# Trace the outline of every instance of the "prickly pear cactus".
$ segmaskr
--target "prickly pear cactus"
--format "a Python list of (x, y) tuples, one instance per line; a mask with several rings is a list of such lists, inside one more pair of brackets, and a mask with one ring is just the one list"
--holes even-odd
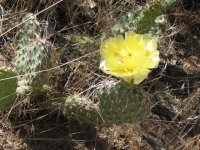
[(164, 9), (163, 5), (159, 2), (157, 3), (153, 3), (146, 6), (145, 7), (141, 13), (139, 15), (134, 23), (134, 25), (133, 30), (138, 33), (141, 34), (143, 34), (151, 32), (156, 32), (154, 31), (156, 27), (158, 27), (159, 23), (158, 25), (156, 21), (155, 23), (156, 18), (162, 15)]
[(148, 3), (143, 9), (136, 11), (129, 12), (126, 16), (123, 16), (119, 23), (116, 26), (113, 30), (113, 32), (114, 34), (123, 33), (127, 31), (133, 31), (137, 33), (142, 34), (149, 33), (155, 36), (157, 36), (161, 33), (163, 25), (164, 25), (165, 21), (164, 17), (163, 16), (164, 11), (171, 6), (177, 1), (175, 0), (155, 0), (153, 1)]
[(117, 84), (112, 82), (108, 82), (103, 84), (102, 85), (97, 91), (96, 104), (92, 101), (85, 98), (78, 97), (76, 96), (70, 97), (65, 101), (64, 110), (64, 114), (68, 116), (74, 116), (79, 120), (95, 125), (99, 124), (105, 126), (115, 124), (130, 123), (141, 120), (145, 115), (147, 110), (147, 107), (145, 103), (144, 104), (144, 99), (142, 95), (136, 91), (135, 91), (128, 87), (121, 84)]
[[(0, 68), (0, 109), (4, 109), (8, 107), (13, 106), (11, 105), (15, 102), (16, 96), (17, 81), (16, 78), (11, 78), (13, 77), (17, 76), (16, 75), (13, 71), (7, 68), (8, 69), (4, 68)], [(8, 79), (9, 78), (11, 79)]]
[(38, 73), (37, 73), (41, 67), (46, 65), (47, 61), (47, 53), (48, 53), (47, 49), (45, 45), (45, 41), (44, 39), (40, 39), (39, 27), (39, 23), (34, 15), (30, 14), (29, 14), (21, 21), (25, 21), (22, 28), (22, 33), (21, 38), (19, 41), (19, 50), (17, 51), (15, 64), (16, 70), (17, 75), (21, 75), (18, 79), (18, 86), (16, 91), (18, 95), (24, 96), (25, 95), (31, 92), (36, 88), (41, 87), (41, 80), (38, 79)]
[(99, 115), (99, 108), (98, 104), (96, 104), (92, 101), (88, 99), (85, 97), (78, 95), (72, 95), (74, 96), (69, 96), (66, 100), (63, 108), (63, 112), (65, 116), (69, 116), (73, 117), (78, 120), (93, 124), (97, 124), (97, 119)]
[(145, 116), (147, 109), (147, 107), (144, 101), (144, 98), (142, 94), (122, 83), (118, 84), (113, 82), (108, 82), (103, 84), (99, 91), (98, 97), (100, 106), (101, 114), (104, 120), (105, 124), (106, 125), (115, 124), (128, 123), (135, 122), (140, 120)]

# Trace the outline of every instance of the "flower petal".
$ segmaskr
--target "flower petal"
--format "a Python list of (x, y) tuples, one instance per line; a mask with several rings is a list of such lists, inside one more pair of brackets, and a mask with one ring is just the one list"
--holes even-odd
[(113, 38), (110, 38), (103, 43), (101, 45), (100, 50), (100, 54), (102, 59), (100, 65), (100, 67), (105, 73), (110, 74), (114, 76), (122, 78), (126, 81), (128, 82), (132, 82), (132, 81), (136, 84), (138, 84), (143, 81), (147, 77), (149, 72), (151, 68), (157, 67), (158, 64), (160, 59), (159, 58), (159, 51), (157, 51), (157, 41), (147, 34), (142, 35), (131, 32), (127, 32), (124, 39), (122, 36), (117, 36)]

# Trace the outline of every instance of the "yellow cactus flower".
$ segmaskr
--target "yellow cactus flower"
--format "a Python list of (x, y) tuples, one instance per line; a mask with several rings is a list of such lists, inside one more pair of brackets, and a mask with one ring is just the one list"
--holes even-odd
[(122, 78), (126, 81), (129, 82), (133, 82), (134, 84), (138, 84), (143, 81), (147, 77), (149, 72), (150, 72), (150, 69), (157, 67), (158, 64), (160, 59), (159, 58), (159, 52), (157, 49), (157, 43), (155, 39), (150, 36), (146, 34), (142, 35), (131, 32), (127, 32), (124, 39), (122, 36), (117, 36), (113, 38), (110, 38), (103, 43), (101, 45), (100, 50), (101, 60), (100, 67), (105, 73), (110, 74), (114, 76)]

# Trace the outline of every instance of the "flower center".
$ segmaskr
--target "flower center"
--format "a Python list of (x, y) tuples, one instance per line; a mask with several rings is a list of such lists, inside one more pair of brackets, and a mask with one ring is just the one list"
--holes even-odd
[(130, 63), (132, 58), (130, 56), (132, 55), (127, 55), (129, 56), (120, 57), (118, 61), (119, 65), (121, 65), (124, 71), (128, 72), (133, 70), (133, 66), (130, 64), (132, 63)]

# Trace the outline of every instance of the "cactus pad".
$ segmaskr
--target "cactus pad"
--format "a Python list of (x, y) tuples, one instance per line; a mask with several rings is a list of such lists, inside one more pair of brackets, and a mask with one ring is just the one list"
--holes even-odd
[(97, 90), (96, 103), (86, 98), (78, 96), (77, 95), (68, 97), (64, 105), (64, 115), (69, 116), (75, 117), (76, 119), (95, 125), (99, 124), (101, 126), (106, 126), (114, 124), (130, 123), (141, 120), (145, 115), (147, 110), (147, 107), (143, 99), (144, 99), (142, 95), (136, 91), (129, 88), (128, 87), (121, 84), (117, 84), (110, 82), (106, 83), (101, 85), (103, 86), (98, 89)]
[(74, 117), (78, 120), (81, 121), (93, 124), (97, 124), (97, 118), (99, 115), (99, 109), (98, 104), (96, 104), (90, 100), (84, 97), (82, 97), (78, 95), (72, 95), (74, 96), (69, 96), (66, 100), (64, 106), (63, 112), (65, 116), (69, 116)]
[(14, 102), (16, 98), (16, 94), (17, 82), (16, 78), (13, 78), (9, 79), (7, 78), (14, 77), (17, 75), (12, 71), (4, 68), (0, 68), (0, 109), (3, 109), (11, 106)]
[[(175, 4), (176, 0), (166, 0), (158, 1), (160, 0), (155, 0), (153, 1), (148, 3), (140, 10), (133, 10), (129, 12), (128, 13), (128, 14), (122, 17), (119, 22), (113, 29), (112, 33), (114, 34), (121, 33), (121, 34), (126, 32), (127, 31), (133, 31), (139, 34), (144, 34), (149, 33), (155, 36), (159, 36), (160, 32), (161, 33), (163, 25), (165, 22), (164, 18), (163, 17), (163, 13), (169, 8)], [(162, 18), (161, 21), (156, 21), (161, 19), (159, 18)]]
[(34, 15), (30, 14), (28, 14), (28, 15), (24, 17), (23, 21), (25, 21), (22, 28), (22, 33), (21, 38), (19, 41), (19, 50), (17, 51), (15, 65), (16, 69), (16, 73), (19, 75), (23, 75), (18, 78), (18, 86), (16, 92), (17, 90), (18, 95), (22, 95), (22, 96), (30, 92), (31, 92), (33, 86), (34, 88), (38, 86), (39, 86), (41, 81), (37, 81), (36, 75), (37, 77), (38, 73), (37, 73), (42, 65), (43, 67), (45, 62), (44, 59), (47, 55), (47, 50), (45, 46), (44, 39), (40, 39), (39, 27), (39, 23)]
[(101, 115), (105, 121), (105, 125), (115, 124), (130, 123), (135, 122), (140, 120), (145, 116), (147, 109), (147, 105), (145, 104), (143, 95), (135, 90), (122, 84), (117, 84), (112, 82), (108, 82), (104, 84), (103, 85), (98, 96), (100, 102)]

